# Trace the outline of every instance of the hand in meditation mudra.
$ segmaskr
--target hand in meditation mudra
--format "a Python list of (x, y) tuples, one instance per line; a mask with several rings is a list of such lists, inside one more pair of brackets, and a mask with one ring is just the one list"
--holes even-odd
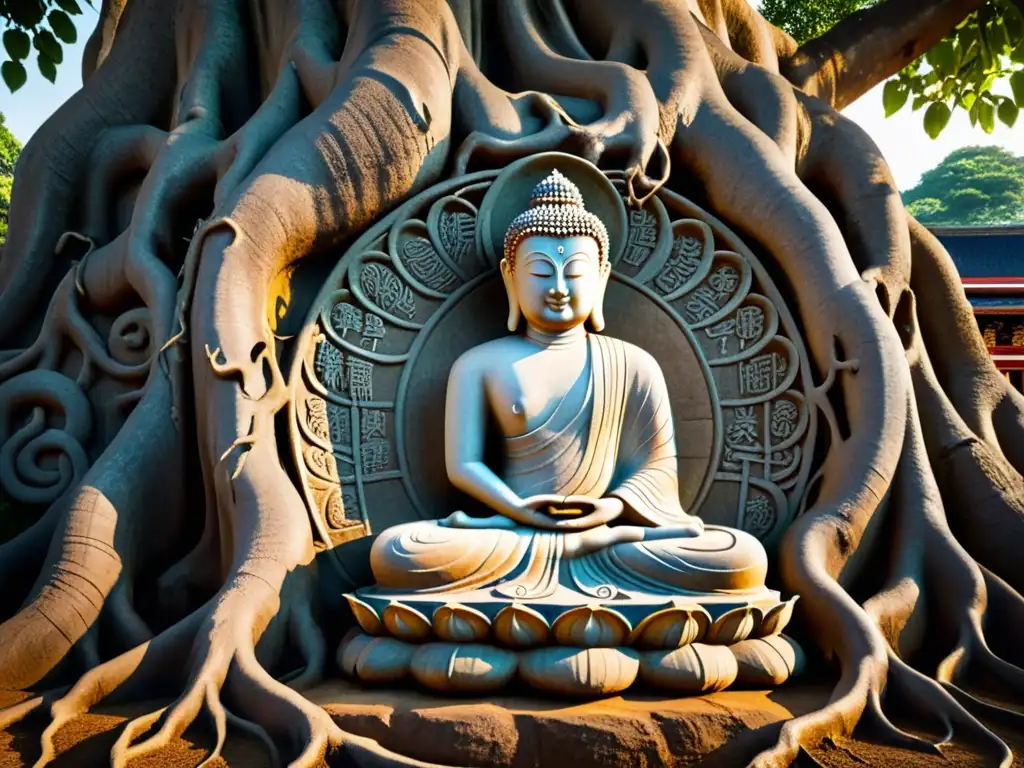
[[(617, 651), (628, 660), (639, 657), (626, 646), (690, 652), (691, 666), (725, 668), (713, 681), (672, 683), (672, 675), (647, 675), (652, 681), (685, 690), (724, 687), (737, 657), (720, 653), (750, 635), (777, 636), (793, 608), (765, 587), (767, 556), (759, 541), (744, 531), (708, 526), (682, 509), (679, 499), (676, 444), (666, 382), (657, 361), (642, 348), (603, 335), (603, 299), (611, 270), (608, 235), (602, 221), (586, 210), (579, 188), (556, 170), (533, 189), (528, 209), (514, 219), (506, 232), (501, 270), (509, 301), (508, 335), (469, 349), (456, 362), (449, 375), (445, 419), (445, 459), (449, 482), (493, 512), (484, 518), (457, 511), (443, 520), (407, 523), (382, 531), (371, 549), (371, 566), (377, 585), (347, 597), (364, 630), (414, 642), (442, 639), (427, 646), (497, 640), (484, 663), (492, 673), (499, 656), (537, 687), (570, 693), (608, 692), (609, 679), (561, 682), (556, 668), (577, 652)], [(495, 683), (430, 667), (428, 647), (422, 647), (417, 678), (434, 688), (482, 690)], [(375, 664), (357, 662), (364, 646), (349, 641), (343, 667), (365, 680), (392, 679)], [(504, 460), (499, 474), (484, 462), (487, 423), (500, 427)], [(534, 649), (512, 664), (499, 646)]]

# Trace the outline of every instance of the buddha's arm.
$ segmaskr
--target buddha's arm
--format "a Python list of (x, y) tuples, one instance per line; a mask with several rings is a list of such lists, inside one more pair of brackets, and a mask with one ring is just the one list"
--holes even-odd
[(453, 485), (492, 509), (518, 522), (528, 525), (536, 524), (535, 514), (526, 506), (525, 502), (484, 463), (484, 455), (487, 413), (487, 402), (484, 384), (484, 367), (479, 359), (471, 355), (465, 355), (455, 362), (449, 377), (445, 411), (445, 458), (448, 477)]

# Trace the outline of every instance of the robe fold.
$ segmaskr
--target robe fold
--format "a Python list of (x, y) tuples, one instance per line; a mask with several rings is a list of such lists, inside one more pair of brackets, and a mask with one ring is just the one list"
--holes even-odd
[[(587, 594), (707, 592), (763, 589), (767, 560), (762, 546), (749, 533), (709, 527), (703, 535), (616, 544), (569, 561), (567, 541), (578, 534), (526, 528), (460, 529), (430, 521), (405, 524), (383, 531), (371, 550), (371, 565), (379, 587), (446, 593), (492, 588), (498, 593), (516, 598), (540, 598), (552, 593), (560, 584)], [(623, 522), (654, 528), (681, 525), (689, 518), (679, 502), (675, 438), (667, 387), (660, 367), (648, 353), (621, 340), (590, 334), (588, 366), (543, 424), (524, 434), (505, 439), (506, 464), (501, 479), (521, 498), (542, 494), (599, 498), (614, 495), (624, 502)]]

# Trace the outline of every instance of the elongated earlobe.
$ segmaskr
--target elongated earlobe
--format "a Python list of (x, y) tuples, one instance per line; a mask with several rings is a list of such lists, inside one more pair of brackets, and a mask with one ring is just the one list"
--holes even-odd
[(603, 307), (607, 285), (610, 276), (611, 268), (610, 263), (604, 262), (600, 268), (599, 279), (599, 288), (598, 295), (593, 308), (589, 319), (591, 327), (593, 331), (599, 333), (603, 331), (605, 326)]
[(507, 259), (502, 259), (500, 263), (500, 268), (507, 295), (509, 309), (508, 314), (507, 327), (510, 332), (516, 332), (520, 323), (521, 315), (521, 311), (515, 289), (512, 267)]

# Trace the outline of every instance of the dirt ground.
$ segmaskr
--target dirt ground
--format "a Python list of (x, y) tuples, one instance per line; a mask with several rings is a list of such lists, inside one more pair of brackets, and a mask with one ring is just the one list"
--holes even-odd
[[(457, 764), (487, 766), (566, 766), (566, 759), (576, 766), (740, 766), (774, 739), (783, 720), (820, 707), (828, 698), (826, 686), (788, 686), (777, 691), (728, 691), (706, 696), (675, 699), (654, 696), (630, 695), (583, 703), (543, 701), (516, 695), (478, 699), (433, 697), (413, 690), (362, 690), (340, 681), (329, 681), (309, 695), (328, 710), (345, 730), (378, 739), (384, 745), (415, 757)], [(827, 744), (798, 759), (798, 767), (859, 768), (870, 766), (985, 768), (994, 765), (992, 757), (976, 753), (966, 745), (943, 748), (943, 758), (886, 747), (858, 739), (842, 745)], [(61, 730), (56, 739), (58, 756), (51, 765), (61, 768), (107, 765), (110, 750), (128, 718), (160, 707), (153, 702), (102, 710), (78, 718)], [(198, 724), (171, 746), (132, 763), (133, 768), (196, 768), (212, 745), (212, 733)], [(39, 756), (38, 739), (44, 725), (42, 721), (18, 723), (10, 732), (0, 732), (0, 768), (31, 766)], [(263, 745), (246, 735), (231, 731), (219, 766), (270, 768), (270, 761)], [(1001, 733), (1017, 754), (1024, 754), (1024, 734)], [(0, 694), (0, 707), (20, 699), (19, 694)], [(1018, 757), (1013, 764), (1024, 768), (1024, 760)]]

